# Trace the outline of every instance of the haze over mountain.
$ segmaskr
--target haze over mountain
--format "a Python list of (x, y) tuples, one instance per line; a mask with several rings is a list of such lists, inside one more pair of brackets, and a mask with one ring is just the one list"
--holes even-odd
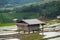
[(30, 3), (39, 2), (44, 0), (0, 0), (0, 7), (12, 6), (22, 5)]
[(0, 9), (2, 7), (6, 7), (4, 8), (9, 7), (13, 7), (22, 5), (32, 3), (44, 2), (43, 1), (45, 2), (50, 1), (55, 1), (53, 0), (0, 0)]

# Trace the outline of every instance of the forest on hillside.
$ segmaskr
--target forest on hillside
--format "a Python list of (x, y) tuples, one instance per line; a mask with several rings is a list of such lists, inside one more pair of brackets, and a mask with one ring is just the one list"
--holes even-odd
[(11, 10), (12, 9), (4, 9), (6, 10), (2, 9), (2, 11), (0, 8), (0, 23), (9, 23), (14, 21), (11, 21), (15, 18), (19, 19), (23, 19), (36, 18), (40, 18), (41, 17), (49, 19), (56, 19), (57, 16), (60, 15), (60, 1), (53, 1), (51, 2), (50, 2), (42, 4), (37, 4), (25, 5), (21, 7), (16, 7)]
[(29, 3), (31, 3), (43, 1), (44, 0), (0, 0), (0, 5), (1, 9), (3, 7), (13, 7), (26, 4)]

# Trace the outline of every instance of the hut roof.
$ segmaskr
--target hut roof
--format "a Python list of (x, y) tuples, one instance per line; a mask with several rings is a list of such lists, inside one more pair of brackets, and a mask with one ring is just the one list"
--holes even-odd
[(37, 19), (27, 19), (25, 20), (21, 20), (31, 25), (32, 24), (40, 24), (45, 23)]

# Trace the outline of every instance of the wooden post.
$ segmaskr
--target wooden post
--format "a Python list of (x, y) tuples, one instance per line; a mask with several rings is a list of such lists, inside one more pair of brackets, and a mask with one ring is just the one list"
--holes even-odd
[(40, 33), (40, 29), (38, 29), (38, 33)]
[(18, 34), (20, 34), (20, 30), (18, 28)]
[(25, 35), (25, 30), (24, 33)]
[(43, 27), (42, 25), (42, 36), (44, 34)]
[(29, 29), (29, 33), (30, 35), (30, 31)]
[(34, 29), (33, 32), (34, 34)]
[(42, 24), (42, 35), (44, 35), (44, 26), (43, 28), (44, 24)]

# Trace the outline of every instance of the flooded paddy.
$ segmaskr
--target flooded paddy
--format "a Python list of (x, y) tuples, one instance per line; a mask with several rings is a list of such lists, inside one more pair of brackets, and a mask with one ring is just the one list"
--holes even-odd
[(0, 38), (0, 40), (19, 40), (21, 39), (13, 38)]
[(48, 40), (60, 40), (60, 37), (56, 38), (50, 39)]
[[(0, 34), (0, 40), (20, 40), (19, 37), (20, 39), (20, 34), (17, 33), (19, 32), (9, 31), (1, 31)], [(47, 40), (60, 40), (60, 33), (60, 32), (45, 32), (43, 33), (44, 35), (43, 39), (44, 37), (44, 39), (47, 38)], [(59, 36), (59, 37), (57, 37), (55, 36)], [(39, 34), (41, 34), (40, 32)], [(54, 39), (54, 37), (55, 37), (55, 38)]]
[(58, 36), (60, 35), (60, 32), (45, 32), (44, 35), (45, 35), (44, 38), (48, 38)]
[[(60, 32), (45, 32), (43, 33), (44, 35), (43, 39), (44, 38), (48, 40), (60, 40)], [(40, 34), (42, 34), (41, 32)]]

